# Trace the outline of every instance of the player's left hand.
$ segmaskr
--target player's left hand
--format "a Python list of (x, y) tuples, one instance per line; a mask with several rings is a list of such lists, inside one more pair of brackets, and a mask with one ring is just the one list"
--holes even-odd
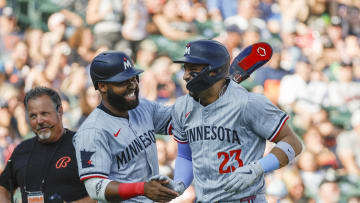
[(168, 188), (174, 190), (175, 186), (175, 185), (174, 181), (167, 176), (163, 175), (156, 175), (152, 176), (149, 180), (150, 181), (158, 181), (163, 185)]
[(156, 180), (157, 181), (162, 181), (171, 180), (168, 176), (157, 174), (159, 175), (155, 175), (151, 177), (148, 181)]
[(183, 194), (186, 189), (185, 184), (182, 182), (176, 182), (171, 179), (167, 176), (161, 175), (156, 175), (152, 177), (148, 180), (150, 181), (154, 180), (159, 181), (165, 186), (168, 188), (173, 190), (179, 193), (180, 195)]
[(241, 191), (245, 189), (255, 182), (256, 179), (262, 176), (264, 172), (261, 166), (258, 162), (252, 162), (242, 167), (237, 168), (225, 181), (225, 185), (224, 190), (228, 192), (234, 192)]

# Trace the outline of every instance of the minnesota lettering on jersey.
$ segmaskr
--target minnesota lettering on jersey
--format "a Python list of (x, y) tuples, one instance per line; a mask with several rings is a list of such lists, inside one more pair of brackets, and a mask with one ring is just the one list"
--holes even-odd
[(120, 154), (116, 155), (118, 169), (120, 169), (120, 165), (122, 165), (126, 164), (139, 154), (142, 151), (151, 145), (156, 143), (155, 134), (155, 130), (151, 130), (139, 136), (135, 139), (127, 146), (126, 145), (125, 150), (121, 151)]
[(236, 130), (234, 130), (220, 126), (208, 126), (204, 125), (206, 126), (198, 126), (191, 129), (185, 131), (187, 138), (188, 136), (189, 143), (205, 140), (215, 140), (226, 141), (230, 143), (236, 143), (241, 144), (240, 139)]

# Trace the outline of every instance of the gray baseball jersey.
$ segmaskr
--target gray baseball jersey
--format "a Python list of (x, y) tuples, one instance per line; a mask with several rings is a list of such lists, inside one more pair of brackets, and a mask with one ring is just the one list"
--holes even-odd
[(195, 189), (198, 202), (233, 201), (256, 194), (264, 194), (264, 177), (259, 178), (256, 182), (247, 189), (239, 193), (228, 193), (223, 188), (225, 179), (237, 168), (247, 164), (252, 161), (260, 159), (264, 153), (266, 140), (273, 141), (288, 118), (286, 114), (273, 105), (266, 97), (260, 94), (250, 93), (235, 82), (231, 81), (225, 93), (213, 103), (205, 107), (188, 95), (178, 98), (172, 112), (172, 130), (175, 140), (181, 143), (188, 143), (192, 152), (192, 157)]
[[(83, 180), (96, 177), (105, 178), (123, 183), (147, 181), (151, 177), (159, 173), (155, 133), (160, 134), (166, 134), (166, 130), (170, 120), (171, 108), (145, 100), (141, 99), (139, 106), (134, 109), (129, 111), (129, 119), (115, 116), (102, 105), (97, 108), (91, 113), (78, 130), (73, 139), (77, 157), (80, 179)], [(124, 202), (153, 202), (144, 196), (137, 196)]]

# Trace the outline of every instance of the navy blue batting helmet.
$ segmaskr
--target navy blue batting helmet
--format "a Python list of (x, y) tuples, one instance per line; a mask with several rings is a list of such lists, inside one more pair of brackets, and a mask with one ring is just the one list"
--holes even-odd
[[(204, 67), (202, 71), (196, 74), (192, 80), (188, 82), (186, 86), (189, 91), (194, 92), (200, 92), (205, 90), (212, 86), (216, 82), (228, 76), (229, 69), (230, 63), (230, 57), (229, 53), (224, 45), (219, 42), (212, 40), (207, 40), (198, 40), (190, 42), (186, 45), (184, 57), (173, 62), (178, 63), (206, 64), (209, 66)], [(210, 76), (210, 72), (215, 72), (215, 75)]]
[(90, 75), (95, 88), (98, 89), (98, 82), (121, 82), (129, 79), (143, 72), (143, 71), (135, 68), (132, 61), (129, 56), (122, 52), (116, 51), (105, 51), (96, 56), (93, 60), (90, 66)]

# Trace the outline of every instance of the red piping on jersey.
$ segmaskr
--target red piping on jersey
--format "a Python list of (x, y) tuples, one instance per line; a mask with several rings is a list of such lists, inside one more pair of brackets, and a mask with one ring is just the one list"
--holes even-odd
[(290, 116), (287, 116), (280, 127), (279, 128), (279, 129), (276, 134), (270, 141), (273, 142), (274, 142), (274, 141), (279, 134), (281, 130), (285, 124), (289, 117)]
[(172, 135), (172, 130), (173, 128), (171, 123), (168, 128), (168, 135)]
[(252, 195), (252, 196), (245, 197), (240, 199), (240, 203), (241, 202), (247, 201), (249, 203), (253, 203), (253, 200), (256, 199), (256, 195)]
[(88, 179), (95, 178), (108, 179), (106, 177), (97, 175), (93, 175), (95, 176), (89, 176), (81, 178), (80, 181), (83, 181)]
[(174, 140), (179, 143), (182, 144), (184, 144), (189, 143), (187, 141), (183, 142), (185, 141), (181, 141), (177, 139), (176, 138), (174, 135)]

